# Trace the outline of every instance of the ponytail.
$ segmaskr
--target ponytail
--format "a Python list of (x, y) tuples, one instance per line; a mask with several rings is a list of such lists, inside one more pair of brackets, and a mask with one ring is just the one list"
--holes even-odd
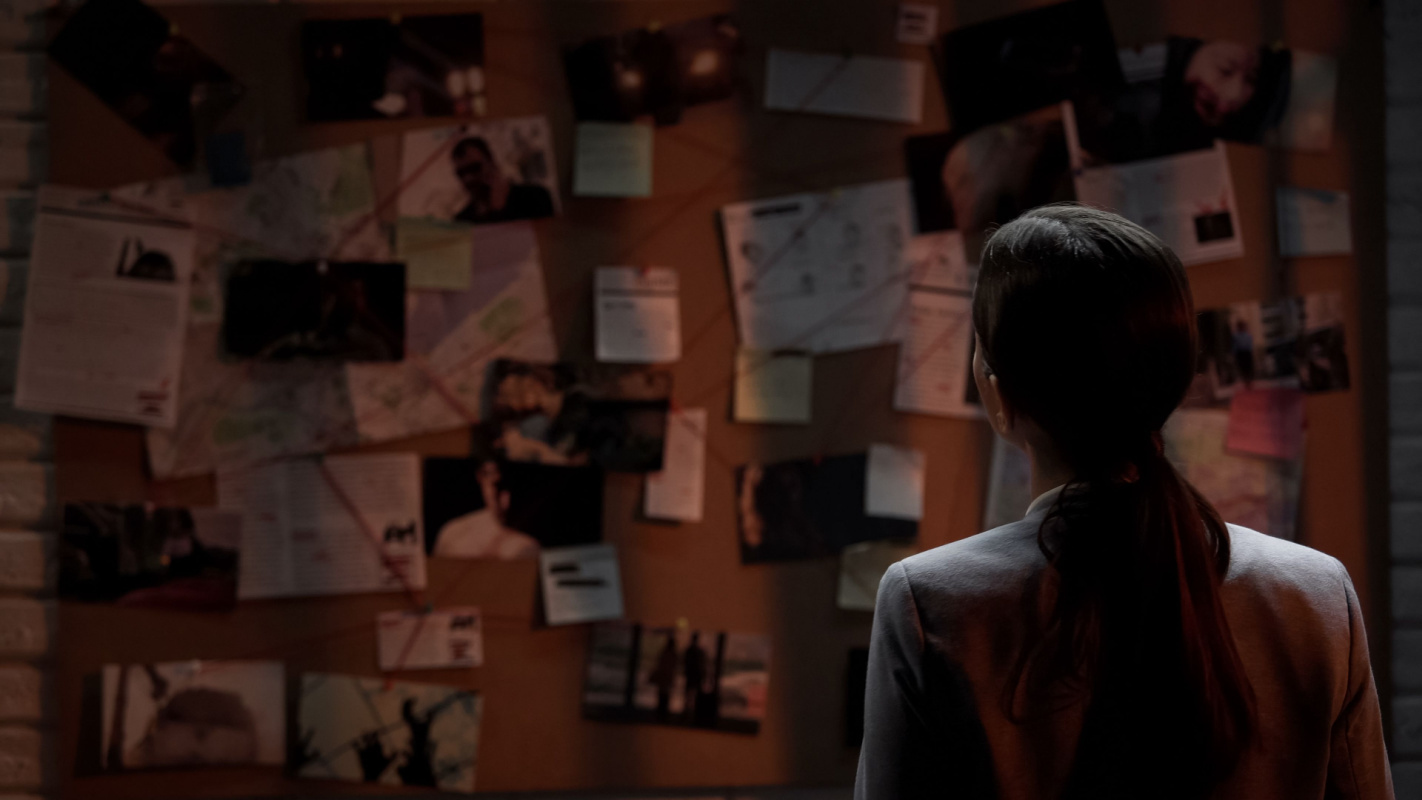
[(1080, 704), (1085, 710), (1082, 732), (1064, 798), (1137, 797), (1144, 786), (1152, 786), (1152, 796), (1198, 798), (1230, 773), (1254, 735), (1255, 703), (1219, 597), (1231, 550), (1227, 530), (1214, 508), (1187, 483), (1162, 453), (1157, 432), (1120, 477), (1082, 480), (1065, 488), (1038, 529), (1038, 544), (1050, 564), (1037, 595), (1049, 608), (1044, 625), (1023, 649), (1003, 697), (1011, 720), (1024, 722), (1033, 715)]

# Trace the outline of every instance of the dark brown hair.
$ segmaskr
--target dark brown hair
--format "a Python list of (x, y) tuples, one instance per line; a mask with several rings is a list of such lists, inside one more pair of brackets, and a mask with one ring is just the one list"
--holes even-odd
[(1016, 722), (1074, 707), (1083, 710), (1083, 729), (1063, 798), (1137, 796), (1146, 786), (1153, 797), (1201, 797), (1229, 774), (1254, 737), (1254, 697), (1220, 603), (1221, 585), (1230, 560), (1230, 536), (1218, 513), (1174, 468), (1163, 453), (1160, 429), (1184, 397), (1194, 377), (1197, 347), (1194, 309), (1180, 259), (1148, 231), (1114, 214), (1076, 205), (1052, 205), (1032, 210), (995, 232), (985, 246), (972, 310), (982, 354), (1009, 409), (1039, 425), (1074, 476), (1038, 529), (1038, 543), (1050, 565), (1033, 591), (1040, 605), (1004, 694), (1005, 709)]

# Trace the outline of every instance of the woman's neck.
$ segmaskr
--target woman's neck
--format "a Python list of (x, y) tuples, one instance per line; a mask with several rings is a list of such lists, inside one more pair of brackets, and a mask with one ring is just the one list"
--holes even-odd
[(1029, 442), (1025, 447), (1031, 464), (1031, 495), (1035, 498), (1052, 489), (1070, 482), (1074, 477), (1074, 473), (1050, 448), (1043, 446), (1036, 446)]

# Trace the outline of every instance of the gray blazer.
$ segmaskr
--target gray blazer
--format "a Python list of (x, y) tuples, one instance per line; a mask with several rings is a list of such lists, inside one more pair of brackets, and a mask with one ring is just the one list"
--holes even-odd
[[(1022, 629), (1022, 597), (1025, 580), (1047, 567), (1035, 538), (1047, 508), (1037, 503), (1025, 519), (909, 558), (889, 568), (880, 586), (871, 642), (863, 740), (855, 793), (856, 800), (899, 800), (924, 797), (1048, 800), (1057, 797), (1069, 771), (1082, 717), (1067, 712), (1025, 726), (1011, 722), (999, 703)], [(1340, 562), (1313, 549), (1230, 525), (1232, 556), (1222, 592), (1226, 614), (1257, 699), (1263, 747), (1253, 748), (1214, 797), (1262, 800), (1309, 798), (1393, 798), (1392, 783), (1362, 617), (1352, 582)]]

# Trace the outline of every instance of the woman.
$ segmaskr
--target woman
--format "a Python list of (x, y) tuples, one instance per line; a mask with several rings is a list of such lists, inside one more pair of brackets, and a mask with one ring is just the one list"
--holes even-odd
[(1194, 374), (1196, 342), (1190, 290), (1179, 260), (1155, 236), (1117, 216), (1083, 207), (1057, 205), (1036, 209), (998, 230), (985, 246), (974, 301), (976, 383), (994, 430), (1030, 455), (1034, 499), (1024, 520), (909, 558), (889, 569), (880, 586), (869, 664), (865, 734), (856, 792), (858, 800), (929, 797), (1064, 798), (1392, 798), (1392, 788), (1361, 614), (1348, 574), (1337, 560), (1304, 547), (1225, 523), (1163, 456), (1159, 429), (1184, 396)]

